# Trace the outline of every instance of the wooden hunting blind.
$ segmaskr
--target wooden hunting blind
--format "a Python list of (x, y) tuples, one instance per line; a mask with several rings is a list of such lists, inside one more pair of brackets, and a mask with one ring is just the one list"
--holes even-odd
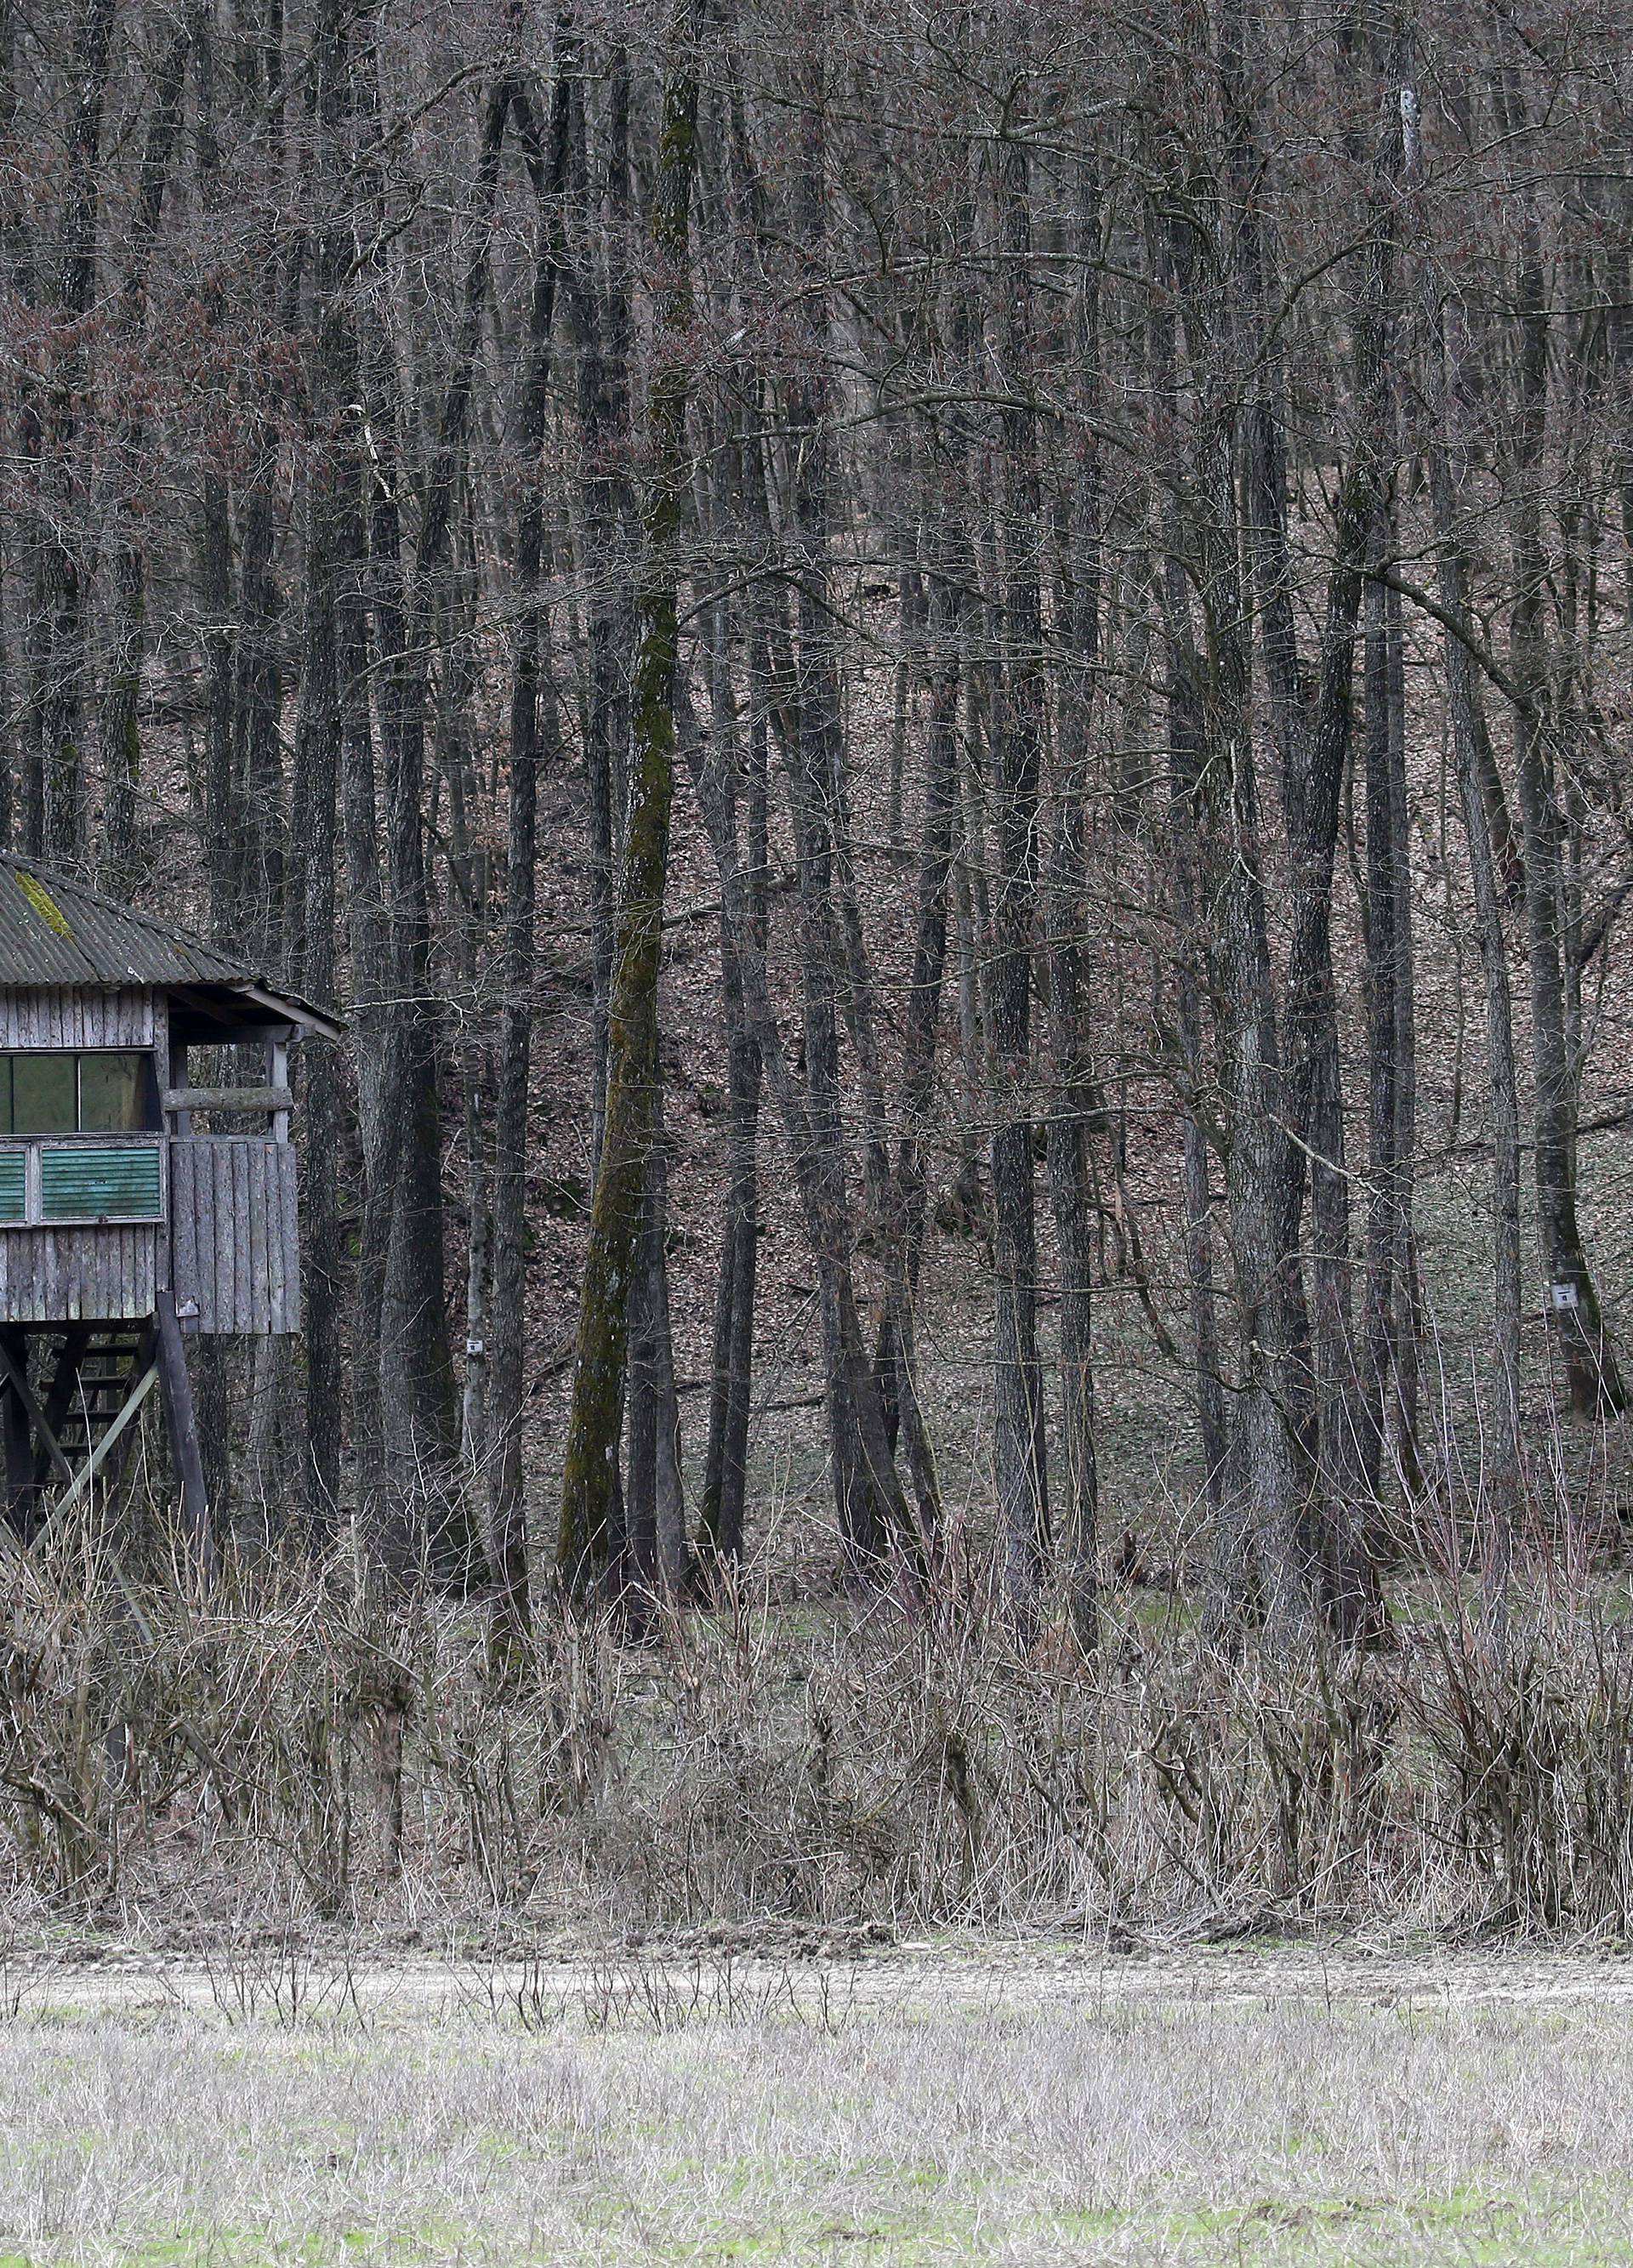
[[(215, 947), (24, 859), (0, 857), (0, 1417), (9, 1520), (29, 1542), (100, 1478), (111, 1480), (146, 1395), (159, 1386), (189, 1533), (205, 1564), (214, 1556), (183, 1345), (184, 1334), (284, 1335), (300, 1328), (296, 1154), (290, 1139), (289, 1046), (308, 1034), (338, 1036), (335, 1021)], [(233, 1069), (211, 1086), (192, 1082), (190, 1055), (209, 1048)]]

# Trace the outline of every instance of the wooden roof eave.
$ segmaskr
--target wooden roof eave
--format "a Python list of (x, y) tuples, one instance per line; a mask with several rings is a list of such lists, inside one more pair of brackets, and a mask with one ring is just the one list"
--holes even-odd
[(172, 999), (223, 1027), (223, 1038), (235, 1030), (241, 1030), (251, 1020), (233, 1012), (227, 1001), (248, 1002), (262, 1011), (264, 1022), (291, 1027), (299, 1038), (321, 1037), (337, 1041), (344, 1034), (340, 1020), (303, 1000), (277, 993), (259, 984), (245, 982), (209, 988), (177, 984), (166, 988)]

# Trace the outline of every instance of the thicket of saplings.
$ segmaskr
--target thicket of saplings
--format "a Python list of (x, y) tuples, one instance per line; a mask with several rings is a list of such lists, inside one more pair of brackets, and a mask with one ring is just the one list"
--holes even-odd
[(207, 1596), (160, 1550), (139, 1571), (85, 1525), (48, 1555), (12, 1565), (4, 1638), (0, 1802), (13, 1909), (40, 1923), (223, 1933), (340, 1926), (379, 1945), (520, 1945), (563, 1929), (596, 1938), (744, 1923), (824, 1929), (1053, 1926), (1106, 1940), (1357, 1926), (1625, 1937), (1633, 1925), (1633, 1638), (1616, 1623), (1605, 1582), (1520, 1549), (1502, 1601), (1477, 1579), (1478, 1534), (1452, 1521), (1400, 1574), (1388, 1644), (1296, 1655), (1209, 1645), (1187, 1594), (1107, 1587), (1098, 1658), (1087, 1662), (1052, 1631), (1019, 1644), (977, 1542), (956, 1542), (916, 1602), (891, 1590), (780, 1604), (760, 1569), (710, 1604), (661, 1610), (639, 1645), (616, 1614), (540, 1611), (531, 1639), (497, 1667), (481, 1604), (349, 1587), (336, 1572), (233, 1555)]

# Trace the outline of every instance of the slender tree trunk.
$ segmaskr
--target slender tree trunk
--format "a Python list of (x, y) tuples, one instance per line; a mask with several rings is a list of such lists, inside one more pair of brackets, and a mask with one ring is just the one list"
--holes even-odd
[[(369, 556), (365, 513), (360, 353), (347, 277), (355, 249), (350, 231), (337, 222), (319, 239), (318, 267), (321, 314), (315, 357), (324, 553), (332, 564), (334, 702), (338, 730), (339, 788), (362, 1178), (351, 1321), (351, 1406), (357, 1526), (366, 1565), (385, 1564), (392, 1534), (384, 1528), (384, 1447), (379, 1359), (390, 1211), (387, 1107), (391, 976), (380, 844), (368, 611)], [(357, 107), (351, 13), (342, 0), (323, 0), (317, 35), (316, 97), (324, 178), (342, 180), (350, 168)], [(314, 952), (322, 948), (313, 906), (329, 895), (326, 879), (316, 866), (308, 869), (306, 918)], [(320, 1518), (327, 1512), (327, 1472), (314, 1453), (314, 1505)], [(326, 784), (321, 757), (310, 799), (314, 813)], [(314, 1443), (329, 1422), (321, 1408), (313, 1408)], [(329, 1382), (312, 1373), (314, 1398)]]
[(658, 995), (675, 748), (674, 679), (677, 657), (677, 549), (688, 478), (685, 453), (687, 376), (681, 344), (690, 319), (689, 214), (696, 155), (698, 0), (679, 0), (673, 23), (677, 66), (665, 90), (653, 222), (654, 246), (664, 272), (664, 357), (654, 379), (648, 411), (653, 481), (645, 514), (647, 553), (638, 607), (639, 635), (633, 682), (632, 792), (617, 926), (617, 950), (610, 1007), (606, 1130), (595, 1178), (562, 1489), (558, 1552), (558, 1574), (570, 1592), (580, 1594), (605, 1566), (623, 1401), (632, 1265), (656, 1118)]
[(610, 1005), (616, 950), (617, 883), (625, 806), (631, 716), (627, 656), (634, 643), (631, 561), (632, 508), (626, 468), (632, 458), (629, 361), (631, 321), (621, 245), (628, 222), (631, 72), (627, 55), (620, 45), (608, 63), (608, 126), (602, 173), (602, 232), (611, 249), (598, 283), (596, 251), (590, 237), (595, 214), (584, 91), (574, 92), (570, 129), (571, 210), (580, 217), (566, 276), (584, 462), (581, 505), (588, 645), (583, 733), (591, 859), (592, 1079), (589, 1143), (592, 1177), (603, 1145)]
[[(758, 1236), (757, 1137), (762, 1068), (757, 1041), (750, 1023), (736, 941), (722, 901), (720, 952), (728, 1049), (728, 1176), (716, 1300), (709, 1423), (698, 1532), (699, 1568), (706, 1578), (740, 1561), (743, 1547)], [(755, 952), (763, 958), (765, 946), (767, 838), (766, 765), (768, 658), (757, 595), (751, 614), (746, 741), (747, 870), (744, 880)], [(728, 614), (723, 603), (713, 609), (711, 664), (712, 701), (720, 828), (737, 839), (738, 765), (743, 740), (732, 688)]]
[(1398, 258), (1393, 185), (1399, 171), (1398, 139), (1382, 153), (1380, 187), (1353, 320), (1355, 419), (1349, 459), (1334, 502), (1334, 554), (1315, 671), (1300, 658), (1295, 616), (1282, 362), (1267, 327), (1267, 304), (1275, 300), (1275, 250), (1259, 199), (1261, 158), (1254, 105), (1242, 77), (1260, 43), (1254, 0), (1233, 0), (1221, 48), (1226, 62), (1243, 313), (1260, 341), (1260, 389), (1247, 415), (1249, 544), (1261, 611), (1266, 672), (1282, 754), (1282, 799), (1288, 836), (1291, 905), (1285, 1024), (1286, 1084), (1291, 1138), (1282, 1145), (1285, 1213), (1282, 1231), (1289, 1303), (1289, 1336), (1297, 1343), (1306, 1310), (1298, 1256), (1306, 1180), (1312, 1226), (1315, 1485), (1309, 1520), (1325, 1614), (1342, 1636), (1364, 1636), (1382, 1622), (1382, 1599), (1355, 1503), (1362, 1477), (1341, 1065), (1332, 933), (1334, 865), (1350, 744), (1354, 655), (1366, 555), (1386, 482), (1392, 432), (1386, 355)]
[[(146, 559), (138, 534), (130, 532), (117, 546), (113, 564), (113, 652), (102, 699), (103, 841), (101, 863), (113, 896), (129, 895), (136, 882), (136, 799), (142, 762), (139, 706), (146, 640)], [(173, 41), (161, 63), (144, 149), (137, 205), (129, 230), (130, 248), (121, 299), (119, 329), (133, 345), (144, 331), (151, 268), (180, 128), (189, 33), (184, 26)], [(123, 476), (133, 490), (139, 478), (147, 429), (138, 394), (122, 416), (115, 453)]]
[(667, 1153), (661, 1090), (657, 1096), (647, 1186), (633, 1262), (629, 1386), (626, 1523), (617, 1592), (632, 1631), (648, 1629), (658, 1600), (680, 1595), (686, 1574), (685, 1514), (666, 1250), (668, 1228)]
[(830, 1449), (842, 1552), (851, 1580), (861, 1580), (906, 1533), (905, 1506), (874, 1374), (866, 1357), (855, 1301), (842, 1120), (837, 980), (843, 945), (835, 925), (835, 843), (844, 760), (830, 586), (831, 437), (828, 399), (827, 202), (824, 59), (820, 40), (812, 51), (817, 82), (801, 123), (794, 198), (804, 276), (805, 366), (787, 387), (792, 501), (791, 563), (797, 582), (798, 656), (794, 802), (801, 914), (801, 970), (806, 1077), (803, 1116), (811, 1204), (823, 1226), (812, 1240), (824, 1344)]
[[(1004, 412), (1006, 579), (1003, 637), (1005, 674), (997, 749), (998, 853), (991, 990), (994, 1097), (991, 1155), (995, 1285), (995, 1465), (1008, 1608), (1023, 1633), (1035, 1626), (1038, 1593), (1049, 1538), (1048, 1478), (1041, 1367), (1037, 1346), (1037, 1248), (1031, 1090), (1032, 961), (1038, 878), (1038, 797), (1044, 724), (1041, 587), (1038, 550), (1042, 535), (1035, 418), (1029, 406)], [(1011, 390), (1025, 394), (1033, 346), (1031, 301), (1031, 195), (1025, 146), (1017, 140), (1002, 148), (999, 190), (1007, 280), (1008, 353)]]
[[(1090, 1134), (1095, 1097), (1087, 1003), (1086, 941), (1091, 932), (1085, 886), (1089, 850), (1087, 796), (1093, 689), (1101, 656), (1101, 493), (1098, 461), (1091, 459), (1064, 514), (1064, 553), (1057, 622), (1065, 648), (1057, 705), (1053, 826), (1049, 862), (1049, 1010), (1055, 1084), (1047, 1125), (1046, 1152), (1058, 1247), (1060, 1290), (1060, 1345), (1064, 1491), (1060, 1513), (1063, 1584), (1068, 1621), (1080, 1650), (1090, 1653), (1097, 1642), (1097, 1484), (1093, 1369), (1092, 1307), (1097, 1240)], [(1097, 416), (1100, 404), (1098, 284), (1086, 280), (1079, 333), (1088, 415)], [(1097, 184), (1088, 183), (1084, 200), (1090, 217), (1097, 205)]]
[(1395, 1041), (1395, 1139), (1399, 1200), (1395, 1214), (1394, 1310), (1392, 1346), (1399, 1401), (1399, 1442), (1409, 1487), (1421, 1494), (1422, 1479), (1418, 1439), (1419, 1382), (1418, 1357), (1422, 1324), (1414, 1209), (1416, 1141), (1416, 1024), (1414, 940), (1415, 896), (1406, 757), (1405, 648), (1400, 594), (1393, 589), (1386, 593), (1392, 817), (1399, 833), (1394, 867), (1395, 907), (1393, 930), (1396, 975)]
[[(292, 990), (321, 1002), (334, 997), (336, 803), (340, 768), (340, 720), (336, 671), (336, 494), (331, 473), (319, 464), (313, 469), (307, 515), (306, 602), (297, 718), (292, 821), (292, 884), (299, 918), (288, 926), (284, 964)], [(332, 1543), (338, 1525), (344, 1429), (342, 1318), (344, 1268), (338, 1159), (341, 1146), (343, 1076), (338, 1044), (313, 1038), (299, 1051), (301, 1113), (309, 1157), (323, 1163), (305, 1177), (301, 1204), (305, 1300), (305, 1456), (299, 1483), (308, 1542), (317, 1550)]]
[[(899, 1139), (895, 1174), (896, 1197), (889, 1263), (892, 1277), (876, 1369), (890, 1371), (921, 1532), (932, 1539), (942, 1526), (941, 1490), (919, 1391), (916, 1310), (927, 1220), (928, 1181), (926, 1144), (932, 1107), (948, 936), (949, 895), (958, 812), (958, 737), (963, 605), (951, 557), (935, 562), (927, 583), (926, 630), (928, 697), (925, 784), (918, 880), (916, 939), (903, 1043)], [(950, 541), (935, 548), (952, 552)]]
[(1313, 1604), (1306, 1536), (1310, 1476), (1286, 1398), (1291, 1374), (1285, 1285), (1287, 1101), (1271, 981), (1249, 700), (1249, 662), (1243, 633), (1231, 491), (1230, 431), (1208, 412), (1202, 433), (1197, 540), (1210, 668), (1199, 676), (1200, 758), (1193, 795), (1227, 1151), (1227, 1173), (1238, 1360), (1229, 1484), (1238, 1507), (1234, 1523), (1248, 1542), (1259, 1606), (1270, 1635), (1280, 1643), (1307, 1632)]
[(1239, 1522), (1240, 1503), (1227, 1486), (1230, 1444), (1213, 1257), (1214, 1229), (1208, 1135), (1202, 1116), (1208, 1079), (1203, 1037), (1206, 954), (1194, 826), (1194, 804), (1201, 737), (1184, 623), (1183, 576), (1171, 556), (1166, 569), (1165, 611), (1168, 628), (1168, 717), (1171, 851), (1177, 930), (1175, 992), (1178, 1070), (1184, 1105), (1182, 1167), (1186, 1285), (1203, 1476), (1208, 1623), (1216, 1638), (1231, 1639), (1249, 1613), (1252, 1587), (1250, 1541)]
[[(1369, 1197), (1365, 1255), (1360, 1439), (1366, 1485), (1375, 1499), (1383, 1484), (1383, 1460), (1392, 1437), (1404, 1486), (1413, 1495), (1422, 1486), (1417, 1453), (1416, 1287), (1412, 1215), (1415, 1101), (1410, 837), (1405, 762), (1405, 702), (1400, 595), (1380, 579), (1369, 582), (1366, 597), (1364, 686), (1367, 859), (1365, 931), (1369, 1020)], [(1375, 555), (1381, 559), (1393, 545), (1393, 525), (1385, 519), (1375, 535)]]
[(38, 688), (42, 763), (38, 838), (27, 846), (66, 870), (78, 865), (84, 851), (84, 733), (88, 682), (85, 578), (89, 561), (78, 496), (82, 402), (88, 375), (80, 333), (95, 291), (103, 114), (110, 68), (115, 17), (114, 0), (85, 0), (76, 30), (71, 65), (72, 110), (68, 132), (66, 202), (58, 254), (56, 309), (63, 336), (48, 389), (42, 462), (49, 504), (41, 535), (40, 615), (42, 639)]
[(521, 505), (515, 567), (518, 605), (510, 706), (510, 768), (499, 1093), (495, 1133), (493, 1332), (489, 1410), (493, 1444), (488, 1550), (497, 1588), (490, 1646), (500, 1656), (525, 1633), (531, 1619), (523, 1450), (524, 1360), (528, 1333), (526, 1180), (536, 957), (537, 784), (546, 718), (556, 714), (544, 692), (548, 623), (543, 593), (548, 541), (542, 462), (547, 431), (557, 304), (566, 255), (562, 202), (568, 180), (572, 109), (583, 58), (573, 18), (565, 9), (558, 18), (550, 107), (545, 122), (523, 115), (540, 201), (520, 418), (529, 476)]
[[(1367, 587), (1364, 655), (1367, 907), (1366, 933), (1369, 1020), (1369, 1185), (1363, 1329), (1364, 1389), (1361, 1432), (1363, 1477), (1374, 1499), (1380, 1491), (1392, 1395), (1401, 1170), (1399, 1140), (1399, 977), (1396, 924), (1399, 903), (1395, 864), (1403, 850), (1404, 815), (1395, 810), (1386, 590), (1381, 579)], [(1378, 556), (1387, 550), (1387, 526), (1373, 547)]]
[(1549, 322), (1533, 190), (1522, 188), (1519, 270), (1515, 283), (1519, 328), (1518, 391), (1514, 420), (1511, 536), (1515, 589), (1511, 619), (1511, 668), (1527, 705), (1515, 723), (1522, 831), (1534, 1086), (1534, 1153), (1539, 1226), (1548, 1285), (1548, 1308), (1573, 1409), (1585, 1415), (1620, 1413), (1627, 1396), (1606, 1329), (1578, 1218), (1576, 1164), (1577, 1067), (1568, 1037), (1569, 929), (1562, 921), (1563, 814), (1551, 735), (1549, 674), (1544, 610), (1549, 570), (1542, 542), (1541, 500), (1547, 418)]
[[(1461, 637), (1447, 630), (1445, 657), (1459, 789), (1467, 842), (1487, 1005), (1487, 1043), (1493, 1149), (1492, 1229), (1494, 1282), (1491, 1394), (1486, 1408), (1482, 1498), (1488, 1581), (1494, 1611), (1500, 1613), (1523, 1483), (1523, 1466), (1518, 1401), (1521, 1330), (1521, 1258), (1519, 1217), (1519, 1114), (1511, 991), (1496, 851), (1481, 778), (1480, 748), (1486, 733), (1474, 663)], [(1441, 597), (1453, 621), (1467, 621), (1468, 593), (1447, 438), (1436, 438), (1429, 447), (1430, 486), (1438, 547)], [(1444, 436), (1448, 392), (1442, 377), (1431, 382), (1430, 414)], [(1444, 341), (1436, 335), (1430, 349), (1444, 357)]]

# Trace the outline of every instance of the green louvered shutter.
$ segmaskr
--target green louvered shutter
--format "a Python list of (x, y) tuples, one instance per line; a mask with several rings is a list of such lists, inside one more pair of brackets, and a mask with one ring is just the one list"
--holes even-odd
[(160, 1212), (160, 1167), (158, 1144), (104, 1148), (89, 1145), (41, 1146), (41, 1218), (47, 1221), (82, 1221), (158, 1219)]
[(0, 1151), (0, 1222), (18, 1223), (26, 1219), (26, 1153), (20, 1150)]

